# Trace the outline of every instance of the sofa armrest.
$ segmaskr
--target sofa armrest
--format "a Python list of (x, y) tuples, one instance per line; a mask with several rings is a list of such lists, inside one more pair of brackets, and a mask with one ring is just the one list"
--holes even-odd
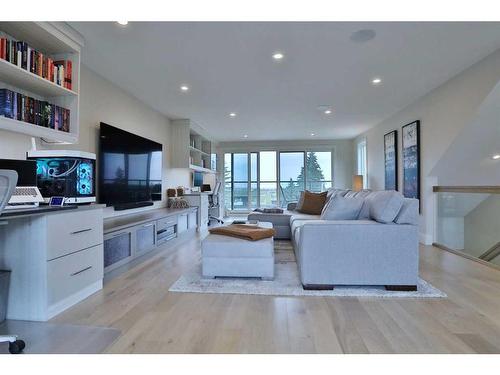
[(297, 202), (292, 202), (294, 203), (288, 203), (287, 208), (288, 211), (293, 211), (295, 210), (297, 206)]
[(402, 224), (381, 224), (370, 220), (331, 221), (311, 220), (301, 225), (296, 254), (300, 269), (301, 279), (304, 284), (369, 285), (416, 285), (418, 278), (419, 246), (418, 237), (418, 226)]

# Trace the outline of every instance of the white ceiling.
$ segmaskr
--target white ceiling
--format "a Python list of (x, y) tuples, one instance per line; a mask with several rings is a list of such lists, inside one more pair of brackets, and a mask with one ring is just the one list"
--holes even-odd
[[(243, 135), (248, 134), (247, 140), (291, 140), (311, 138), (312, 131), (318, 139), (332, 139), (351, 138), (370, 128), (500, 47), (500, 23), (277, 23), (204, 23), (132, 22), (124, 27), (112, 22), (71, 22), (72, 26), (85, 37), (83, 63), (139, 99), (171, 118), (191, 118), (220, 141), (244, 140)], [(350, 40), (351, 33), (361, 29), (376, 30), (376, 38), (366, 43), (355, 43)], [(332, 115), (326, 116), (316, 108), (320, 105), (331, 105), (334, 111)], [(276, 63), (271, 56), (276, 50), (285, 53), (283, 61)], [(383, 84), (377, 87), (371, 86), (371, 79), (376, 76), (383, 77)], [(181, 94), (179, 87), (182, 83), (190, 86), (189, 92)], [(229, 112), (236, 112), (238, 117), (230, 118)]]

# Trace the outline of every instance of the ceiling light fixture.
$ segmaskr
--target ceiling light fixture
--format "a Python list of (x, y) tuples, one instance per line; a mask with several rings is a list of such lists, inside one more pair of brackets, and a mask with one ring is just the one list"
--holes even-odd
[(237, 116), (236, 113), (232, 112), (228, 114), (230, 115), (229, 116), (234, 118), (235, 117)]
[(374, 78), (373, 78), (371, 82), (372, 82), (373, 85), (380, 85), (382, 83), (382, 79), (380, 77), (376, 77)]
[(248, 135), (246, 134), (242, 137), (247, 138), (248, 138)]
[(325, 111), (324, 109), (324, 114), (327, 114), (328, 115), (332, 113), (332, 110), (330, 109), (326, 109)]
[(181, 85), (180, 88), (181, 91), (185, 92), (189, 91), (189, 86), (185, 85)]
[(500, 154), (496, 154), (492, 156), (493, 161), (494, 160), (496, 160), (500, 159)]
[(311, 133), (310, 136), (313, 137), (315, 136), (315, 133)]
[(284, 58), (284, 54), (280, 52), (275, 52), (272, 56), (274, 60), (278, 61), (283, 59)]
[(117, 23), (123, 26), (126, 26), (128, 23), (128, 21), (117, 21)]

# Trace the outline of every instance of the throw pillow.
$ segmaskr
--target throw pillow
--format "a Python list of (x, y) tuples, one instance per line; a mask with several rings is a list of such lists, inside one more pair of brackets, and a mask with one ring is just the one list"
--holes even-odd
[(296, 205), (295, 209), (296, 211), (300, 211), (303, 205), (304, 201), (304, 192), (303, 190), (300, 194), (299, 199)]
[(405, 198), (401, 209), (399, 213), (394, 221), (398, 224), (404, 224), (419, 225), (419, 203), (418, 199)]
[(400, 211), (403, 204), (404, 198), (402, 194), (396, 191), (380, 191), (374, 196), (369, 198), (370, 208), (370, 217), (374, 220), (381, 223), (388, 223), (393, 222), (396, 217)]
[(307, 214), (316, 215), (320, 215), (325, 204), (327, 195), (327, 192), (317, 193), (313, 193), (306, 190), (303, 193), (303, 203), (301, 207), (296, 210), (300, 212)]
[(363, 205), (364, 199), (360, 198), (347, 198), (339, 196), (334, 196), (330, 201), (323, 211), (321, 215), (321, 220), (355, 220), (357, 219)]

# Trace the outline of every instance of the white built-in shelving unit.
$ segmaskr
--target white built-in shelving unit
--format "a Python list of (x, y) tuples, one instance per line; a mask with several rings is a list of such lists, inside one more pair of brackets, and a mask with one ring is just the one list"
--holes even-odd
[(65, 23), (57, 22), (0, 22), (0, 30), (18, 40), (27, 42), (33, 48), (38, 50), (56, 60), (72, 60), (72, 90), (67, 89), (0, 58), (0, 88), (6, 88), (40, 100), (45, 100), (51, 103), (70, 110), (70, 123), (69, 132), (44, 127), (0, 116), (0, 130), (16, 132), (57, 142), (77, 143), (79, 134), (79, 103), (81, 50), (83, 46), (83, 37)]
[(172, 123), (172, 167), (177, 168), (189, 168), (196, 171), (207, 173), (215, 173), (215, 169), (213, 143), (191, 120), (174, 120)]

